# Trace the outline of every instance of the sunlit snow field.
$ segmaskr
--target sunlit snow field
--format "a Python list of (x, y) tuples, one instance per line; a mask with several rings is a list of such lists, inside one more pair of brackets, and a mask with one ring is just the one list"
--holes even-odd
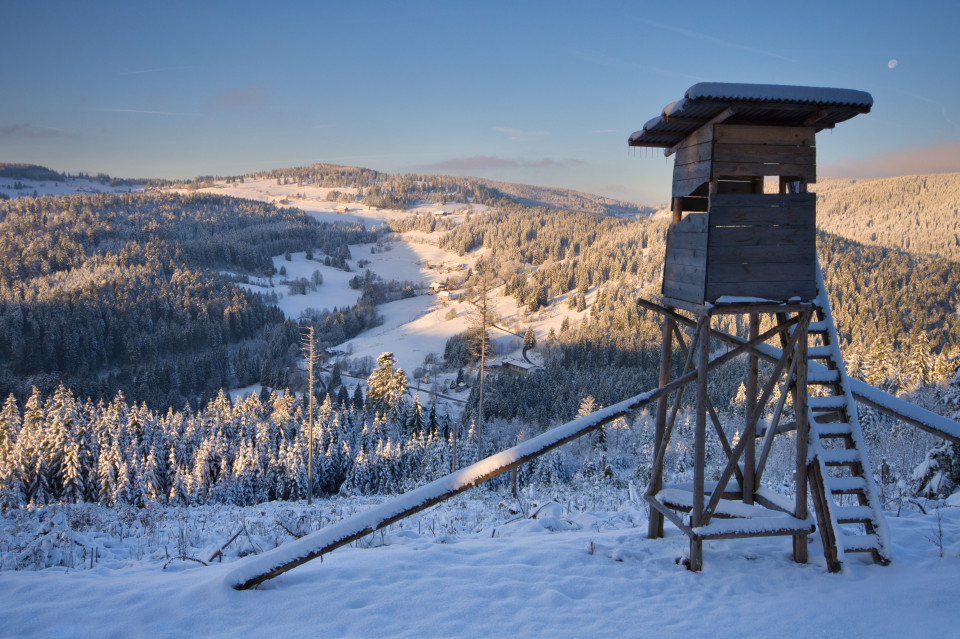
[[(277, 503), (248, 507), (148, 508), (115, 511), (86, 505), (2, 517), (2, 563), (11, 564), (11, 544), (21, 544), (49, 529), (47, 550), (74, 552), (75, 566), (0, 572), (0, 635), (13, 637), (232, 636), (401, 637), (626, 637), (665, 636), (904, 637), (953, 636), (956, 631), (956, 594), (960, 589), (960, 508), (946, 507), (925, 516), (914, 510), (888, 514), (895, 559), (890, 566), (874, 565), (861, 556), (851, 556), (840, 574), (827, 574), (818, 537), (810, 536), (810, 563), (792, 563), (789, 537), (706, 542), (703, 572), (692, 574), (678, 563), (688, 549), (686, 539), (667, 523), (665, 539), (646, 539), (646, 510), (623, 495), (561, 495), (555, 504), (547, 493), (520, 503), (504, 495), (480, 490), (424, 512), (387, 531), (309, 563), (249, 591), (234, 592), (224, 578), (242, 554), (263, 551), (293, 538), (284, 530), (301, 533), (371, 507), (387, 498), (319, 499), (314, 505)], [(178, 555), (206, 560), (245, 523), (246, 531), (224, 551), (224, 561), (206, 566)], [(89, 550), (98, 553), (91, 570)]]

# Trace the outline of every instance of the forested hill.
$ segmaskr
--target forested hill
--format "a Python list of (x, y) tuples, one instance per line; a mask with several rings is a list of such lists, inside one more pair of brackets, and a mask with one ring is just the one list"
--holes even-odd
[(648, 206), (642, 206), (602, 196), (567, 189), (527, 185), (497, 181), (480, 178), (472, 178), (478, 182), (502, 192), (519, 203), (529, 206), (542, 206), (550, 208), (601, 214), (619, 217), (650, 216), (657, 210)]
[(822, 179), (814, 186), (818, 197), (817, 224), (821, 229), (858, 242), (923, 254), (930, 254), (960, 262), (960, 173), (903, 176), (877, 179), (842, 180)]
[[(609, 363), (611, 358), (637, 360), (629, 354), (655, 348), (660, 329), (638, 316), (635, 304), (636, 296), (656, 297), (659, 292), (666, 224), (660, 220), (629, 220), (514, 205), (485, 215), (473, 216), (441, 238), (440, 245), (463, 254), (481, 248), (492, 250), (499, 277), (506, 283), (505, 292), (533, 311), (563, 295), (572, 309), (590, 308), (588, 317), (559, 334), (558, 338), (599, 354)], [(824, 270), (845, 357), (851, 362), (851, 371), (872, 378), (893, 375), (911, 357), (930, 379), (937, 365), (943, 375), (946, 357), (960, 351), (960, 263), (939, 258), (866, 245), (823, 232), (819, 233), (818, 250)], [(586, 303), (585, 297), (590, 290), (597, 290), (592, 306)]]
[(389, 174), (365, 168), (325, 164), (315, 164), (306, 166), (277, 169), (228, 178), (200, 177), (188, 183), (197, 186), (202, 186), (218, 179), (237, 180), (251, 178), (276, 180), (280, 183), (310, 184), (319, 187), (354, 189), (366, 204), (386, 208), (406, 209), (421, 202), (458, 202), (499, 206), (512, 203), (526, 206), (568, 210), (622, 217), (648, 216), (656, 210), (652, 207), (641, 206), (607, 197), (560, 188), (536, 186), (496, 181), (482, 178), (423, 174)]
[(298, 340), (297, 326), (285, 320), (273, 301), (246, 291), (218, 270), (269, 276), (273, 273), (272, 255), (318, 247), (329, 255), (341, 254), (347, 244), (375, 241), (377, 234), (361, 227), (320, 223), (298, 210), (214, 195), (137, 194), (22, 198), (0, 203), (0, 395), (26, 396), (33, 384), (50, 393), (61, 380), (79, 396), (111, 399), (121, 389), (128, 399), (162, 409), (204, 403), (221, 388), (248, 384), (264, 379), (279, 387), (286, 382), (280, 372), (290, 361), (290, 346)]

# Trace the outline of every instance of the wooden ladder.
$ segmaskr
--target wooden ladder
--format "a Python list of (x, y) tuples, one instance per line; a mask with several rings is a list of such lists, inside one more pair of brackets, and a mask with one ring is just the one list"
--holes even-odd
[(810, 429), (808, 459), (808, 477), (829, 572), (839, 571), (846, 552), (869, 552), (877, 563), (888, 564), (891, 558), (889, 538), (859, 423), (857, 411), (839, 349), (839, 344), (821, 270), (817, 265), (818, 292), (814, 317), (808, 328), (807, 418)]

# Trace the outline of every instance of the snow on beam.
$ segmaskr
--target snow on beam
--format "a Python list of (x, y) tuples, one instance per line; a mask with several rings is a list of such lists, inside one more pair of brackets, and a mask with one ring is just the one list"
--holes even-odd
[(560, 426), (505, 451), (496, 454), (369, 510), (264, 553), (241, 560), (227, 576), (228, 583), (237, 590), (248, 589), (331, 551), (360, 539), (401, 519), (441, 502), (566, 443), (589, 433), (609, 422), (637, 409), (676, 388), (675, 384), (644, 393)]
[[(851, 377), (847, 376), (851, 393), (855, 399), (893, 417), (900, 419), (914, 426), (939, 437), (960, 444), (960, 423), (954, 421), (889, 394)], [(641, 299), (637, 304), (662, 314), (690, 327), (695, 327), (696, 323), (692, 320), (660, 305)], [(759, 344), (752, 350), (763, 359), (776, 363), (782, 353), (780, 349), (768, 344)], [(722, 331), (711, 329), (711, 339), (718, 339), (742, 348), (746, 344), (746, 340)], [(815, 378), (828, 374), (830, 369), (818, 362), (809, 362), (808, 374)]]
[(927, 432), (956, 443), (960, 443), (960, 423), (954, 421), (889, 394), (856, 379), (848, 378), (851, 392), (857, 400), (887, 414), (904, 421)]
[[(267, 552), (241, 560), (227, 576), (228, 583), (237, 590), (248, 589), (331, 551), (360, 539), (395, 522), (441, 502), (596, 429), (696, 380), (699, 373), (695, 370), (658, 388), (636, 396), (555, 428), (505, 451), (498, 453), (372, 509)], [(707, 369), (711, 370), (763, 343), (783, 327), (776, 327), (756, 338), (710, 360)], [(796, 323), (795, 318), (785, 325)]]

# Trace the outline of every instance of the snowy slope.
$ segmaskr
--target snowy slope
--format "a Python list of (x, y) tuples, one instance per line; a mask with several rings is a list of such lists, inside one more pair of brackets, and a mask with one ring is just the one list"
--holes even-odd
[[(50, 196), (103, 193), (108, 194), (119, 194), (143, 191), (143, 186), (124, 186), (114, 187), (107, 184), (102, 184), (98, 180), (85, 178), (68, 178), (63, 181), (33, 180), (26, 179), (0, 178), (0, 192), (11, 198), (50, 195)], [(13, 188), (19, 183), (23, 188)]]
[[(235, 559), (229, 551), (227, 562), (204, 567), (192, 562), (173, 562), (163, 571), (163, 548), (154, 559), (123, 558), (151, 539), (100, 539), (115, 544), (116, 561), (90, 570), (51, 570), (0, 573), (0, 635), (14, 637), (173, 636), (472, 637), (634, 637), (657, 636), (734, 637), (907, 637), (956, 636), (955, 595), (960, 586), (960, 509), (942, 508), (944, 556), (939, 557), (937, 516), (909, 513), (899, 518), (889, 514), (896, 561), (886, 568), (852, 557), (840, 574), (827, 574), (816, 535), (811, 537), (810, 564), (797, 566), (790, 559), (790, 538), (706, 542), (704, 572), (695, 575), (676, 563), (687, 547), (686, 539), (668, 525), (665, 540), (646, 540), (645, 513), (627, 500), (616, 512), (569, 511), (567, 502), (543, 507), (537, 519), (517, 518), (508, 523), (485, 522), (478, 502), (462, 499), (422, 513), (421, 520), (404, 529), (386, 533), (383, 547), (341, 549), (250, 591), (236, 592), (225, 581)], [(186, 511), (197, 529), (227, 531), (236, 526), (237, 509), (190, 508)], [(259, 511), (273, 512), (279, 503), (248, 508), (248, 521), (258, 520)], [(465, 531), (456, 537), (442, 533), (447, 526)], [(320, 501), (315, 510), (329, 510), (331, 502)]]

